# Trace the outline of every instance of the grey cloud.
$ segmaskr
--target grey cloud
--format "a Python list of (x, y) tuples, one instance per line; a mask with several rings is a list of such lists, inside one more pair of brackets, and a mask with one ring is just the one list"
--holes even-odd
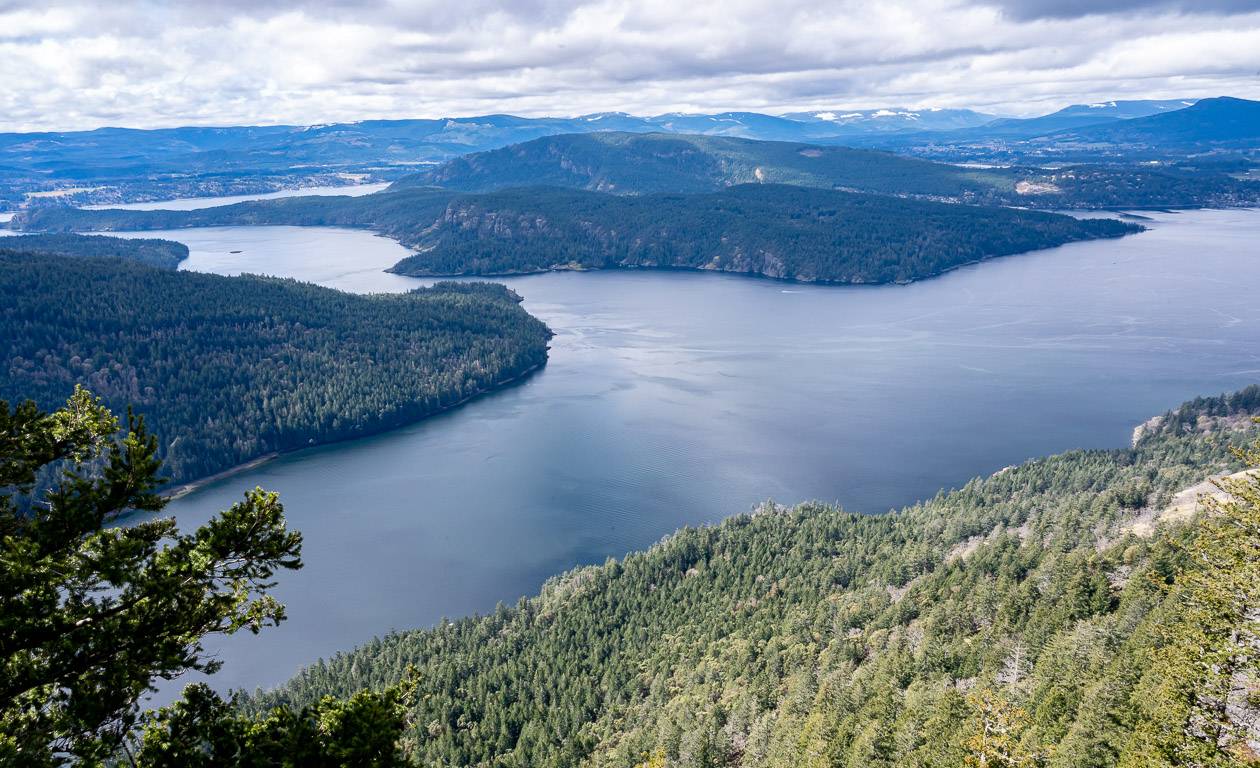
[(584, 0), (122, 0), (52, 0), (48, 2), (33, 2), (29, 0), (0, 0), (0, 12), (23, 10), (72, 9), (96, 25), (122, 19), (132, 19), (146, 24), (179, 22), (215, 25), (241, 18), (264, 19), (283, 13), (300, 13), (309, 17), (347, 23), (362, 23), (418, 30), (442, 30), (471, 25), (490, 15), (501, 15), (540, 26), (561, 22), (575, 9), (587, 4)]
[[(0, 13), (29, 10), (8, 39), (0, 28), (0, 130), (91, 127), (106, 122), (141, 126), (198, 123), (313, 123), (356, 119), (516, 112), (535, 115), (617, 110), (639, 112), (746, 109), (772, 111), (853, 106), (971, 106), (1014, 113), (1106, 98), (1260, 95), (1260, 17), (1223, 18), (1227, 8), (1260, 7), (1260, 2), (1208, 0), (1208, 12), (1172, 16), (1173, 2), (1155, 6), (1130, 0), (1053, 3), (1043, 0), (903, 0), (883, 4), (854, 0), (485, 0), (208, 0), (52, 3), (0, 1)], [(1115, 13), (1104, 21), (1081, 16), (1100, 8)], [(57, 20), (31, 20), (50, 7), (62, 13)], [(1170, 33), (1179, 39), (1175, 52), (1166, 48)]]
[(1167, 13), (1235, 15), (1260, 11), (1260, 0), (997, 0), (994, 5), (1012, 18), (1020, 20), (1077, 18), (1093, 15), (1148, 13)]

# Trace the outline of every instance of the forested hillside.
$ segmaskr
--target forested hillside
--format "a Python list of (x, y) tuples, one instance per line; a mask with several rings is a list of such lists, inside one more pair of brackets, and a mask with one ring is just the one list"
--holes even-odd
[(464, 192), (481, 192), (519, 186), (548, 185), (626, 194), (661, 192), (707, 192), (738, 184), (761, 182), (831, 188), (836, 187), (879, 193), (984, 200), (999, 192), (1013, 191), (1014, 180), (1002, 169), (969, 169), (870, 150), (713, 136), (607, 132), (546, 137), (494, 150), (466, 155), (395, 182), (392, 189), (431, 185)]
[(523, 375), (546, 362), (549, 330), (520, 307), (518, 297), (499, 284), (447, 283), (401, 295), (358, 296), (290, 280), (166, 271), (104, 259), (74, 259), (0, 251), (0, 373), (0, 400), (33, 399), (46, 408), (64, 400), (80, 382), (118, 411), (134, 404), (164, 441), (160, 452), (174, 481), (192, 480), (268, 453), (365, 435), (414, 421)]
[(390, 189), (433, 185), (468, 193), (542, 184), (623, 194), (712, 191), (744, 183), (778, 183), (973, 203), (1011, 205), (1045, 208), (1145, 208), (1255, 205), (1260, 202), (1260, 184), (1239, 180), (1222, 173), (1185, 173), (1174, 168), (1119, 164), (1051, 168), (1010, 166), (968, 167), (911, 158), (875, 150), (710, 136), (604, 133), (548, 137), (487, 152), (470, 154), (397, 181)]
[(176, 269), (181, 261), (188, 257), (189, 251), (186, 245), (173, 241), (158, 239), (138, 239), (68, 234), (44, 234), (0, 238), (0, 247), (9, 252), (40, 253), (69, 257), (116, 258), (164, 269)]
[(1061, 215), (992, 207), (967, 206), (789, 186), (752, 184), (712, 194), (624, 196), (556, 189), (519, 189), (453, 199), (435, 224), (410, 242), (420, 252), (399, 262), (391, 271), (408, 275), (495, 275), (569, 268), (673, 268), (714, 270), (812, 282), (857, 283), (904, 282), (933, 276), (965, 263), (1090, 239), (1123, 236), (1141, 228), (1111, 219), (1080, 220)]
[[(419, 673), (408, 748), (419, 765), (644, 766), (1064, 766), (1255, 765), (1256, 728), (1254, 611), (1260, 596), (1260, 484), (1240, 478), (1229, 485), (1239, 502), (1191, 520), (1195, 495), (1181, 492), (1211, 475), (1239, 470), (1243, 463), (1228, 449), (1255, 438), (1256, 428), (1226, 430), (1219, 423), (1213, 431), (1156, 428), (1130, 450), (1076, 451), (1012, 467), (897, 513), (868, 517), (813, 503), (790, 509), (771, 505), (712, 527), (682, 530), (648, 551), (555, 578), (535, 597), (487, 615), (388, 636), (316, 666), (252, 705), (304, 701), (392, 684), (410, 663)], [(1258, 401), (1255, 389), (1237, 400), (1202, 400), (1180, 409), (1182, 423)]]

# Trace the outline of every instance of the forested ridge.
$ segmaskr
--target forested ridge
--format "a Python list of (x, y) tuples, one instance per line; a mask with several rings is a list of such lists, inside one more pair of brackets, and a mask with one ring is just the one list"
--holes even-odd
[(80, 209), (61, 206), (40, 206), (24, 210), (15, 216), (11, 226), (20, 230), (49, 232), (154, 230), (196, 227), (263, 225), (334, 226), (372, 229), (405, 242), (436, 219), (454, 195), (451, 191), (432, 189), (416, 189), (402, 192), (386, 192), (360, 196), (306, 196), (254, 201), (185, 211), (179, 210)]
[(624, 194), (709, 192), (738, 184), (759, 182), (857, 190), (887, 194), (944, 197), (977, 201), (1014, 186), (1009, 174), (1000, 169), (970, 169), (873, 150), (727, 137), (679, 134), (603, 132), (545, 137), (498, 149), (466, 155), (396, 181), (391, 189), (434, 186), (465, 192), (483, 192), (519, 186), (548, 185)]
[(0, 290), (7, 299), (0, 308), (0, 400), (32, 399), (45, 408), (64, 401), (76, 384), (86, 385), (116, 411), (133, 405), (163, 440), (159, 452), (173, 481), (192, 480), (269, 453), (370, 434), (414, 421), (516, 378), (546, 363), (549, 330), (520, 306), (518, 297), (500, 284), (446, 283), (404, 294), (359, 296), (296, 281), (252, 276), (230, 277), (162, 270), (111, 260), (0, 251)]
[(63, 208), (36, 208), (15, 219), (18, 227), (58, 231), (167, 229), (194, 226), (261, 224), (364, 226), (418, 250), (391, 269), (405, 275), (497, 275), (571, 268), (655, 267), (717, 270), (797, 280), (848, 283), (881, 283), (922, 279), (969, 262), (1102, 237), (1118, 237), (1141, 229), (1133, 224), (1101, 219), (1079, 220), (1064, 215), (989, 206), (973, 206), (778, 184), (747, 184), (712, 193), (623, 196), (574, 189), (531, 187), (480, 194), (457, 194), (446, 190), (422, 188), (350, 198), (314, 197), (251, 202), (191, 211), (78, 210)]
[(470, 193), (541, 184), (633, 195), (661, 192), (709, 192), (744, 183), (776, 183), (970, 203), (1056, 208), (1146, 208), (1254, 205), (1260, 202), (1260, 185), (1215, 172), (1186, 173), (1175, 168), (1134, 164), (1092, 164), (1053, 168), (1009, 166), (970, 167), (907, 157), (877, 150), (715, 136), (620, 133), (603, 133), (550, 136), (494, 150), (466, 155), (396, 181), (391, 190), (431, 185)]
[(420, 252), (399, 262), (391, 271), (407, 275), (494, 275), (564, 268), (674, 268), (724, 271), (811, 282), (858, 283), (902, 282), (931, 277), (965, 263), (1091, 239), (1121, 236), (1139, 231), (1141, 227), (1110, 219), (1080, 220), (1058, 214), (951, 204), (783, 185), (749, 184), (714, 193), (691, 195), (657, 194), (631, 197), (560, 189), (526, 188), (455, 198), (414, 244)]
[(253, 709), (384, 687), (414, 664), (418, 684), (405, 748), (424, 766), (651, 766), (1093, 766), (1256, 765), (1257, 724), (1254, 611), (1260, 596), (1260, 480), (1227, 481), (1237, 503), (1217, 502), (1209, 513), (1188, 518), (1185, 489), (1212, 475), (1238, 471), (1243, 464), (1231, 448), (1251, 442), (1258, 430), (1210, 420), (1260, 400), (1254, 387), (1240, 397), (1201, 399), (1178, 410), (1129, 449), (1074, 451), (1012, 467), (896, 513), (869, 517), (814, 503), (788, 508), (771, 505), (713, 527), (683, 529), (647, 551), (556, 577), (535, 597), (481, 616), (388, 636), (309, 668), (280, 690), (254, 697)]
[(68, 234), (35, 234), (0, 238), (0, 249), (11, 252), (52, 254), (65, 257), (116, 258), (164, 269), (176, 269), (181, 261), (188, 257), (189, 251), (186, 245), (169, 240), (145, 238), (125, 238)]

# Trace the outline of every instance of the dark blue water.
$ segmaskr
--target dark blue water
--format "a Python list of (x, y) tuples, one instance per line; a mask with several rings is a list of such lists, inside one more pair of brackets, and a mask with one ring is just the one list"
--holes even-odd
[[(507, 280), (557, 333), (548, 367), (527, 382), (434, 419), (387, 435), (291, 455), (183, 498), (167, 508), (188, 528), (257, 485), (281, 492), (290, 522), (305, 534), (305, 570), (285, 577), (277, 592), (291, 615), (283, 627), (223, 644), (219, 687), (269, 686), (284, 680), (302, 665), (395, 628), (422, 627), (533, 593), (552, 574), (650, 545), (679, 526), (713, 522), (763, 501), (833, 500), (867, 513), (900, 506), (1028, 458), (1072, 448), (1125, 446), (1135, 424), (1190, 397), (1260, 382), (1260, 211), (1209, 211), (1154, 216), (1152, 231), (1118, 241), (1082, 244), (980, 264), (908, 287), (813, 287), (709, 274), (629, 272), (551, 274)], [(293, 274), (357, 290), (396, 290), (416, 283), (377, 271), (402, 255), (394, 243), (344, 229), (236, 228), (170, 233), (193, 248), (190, 268)]]

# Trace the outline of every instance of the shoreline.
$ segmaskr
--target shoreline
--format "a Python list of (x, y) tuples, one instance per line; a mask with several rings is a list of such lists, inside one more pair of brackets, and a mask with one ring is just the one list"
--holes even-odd
[(518, 270), (483, 273), (412, 273), (396, 271), (397, 263), (382, 272), (420, 280), (493, 280), (497, 278), (525, 277), (553, 273), (616, 272), (679, 272), (726, 275), (800, 286), (859, 287), (906, 286), (936, 279), (956, 270), (991, 261), (1037, 253), (1076, 244), (1106, 240), (1117, 240), (1141, 234), (1151, 228), (1133, 223), (1138, 229), (1118, 235), (1081, 238), (1029, 250), (1003, 254), (984, 255), (974, 259), (944, 267), (932, 274), (906, 279), (861, 281), (829, 279), (807, 279), (717, 268), (664, 265), (616, 265), (605, 267), (565, 264), (530, 270)]
[(158, 493), (166, 501), (175, 501), (218, 481), (255, 469), (280, 457), (315, 448), (350, 442), (387, 433), (410, 426), (449, 412), (474, 400), (520, 383), (544, 367), (548, 361), (544, 360), (511, 377), (415, 419), (366, 434), (318, 443), (284, 451), (272, 451), (213, 474), (173, 486)]
[(192, 493), (209, 484), (258, 467), (280, 456), (281, 452), (270, 452), (219, 472), (175, 486), (160, 493), (163, 498), (169, 501), (173, 501)]

